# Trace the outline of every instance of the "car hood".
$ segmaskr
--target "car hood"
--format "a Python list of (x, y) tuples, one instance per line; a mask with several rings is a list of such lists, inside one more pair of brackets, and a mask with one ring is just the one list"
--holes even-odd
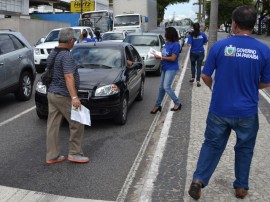
[(49, 48), (53, 48), (57, 46), (58, 46), (58, 41), (54, 41), (52, 42), (48, 42), (42, 43), (36, 46), (35, 48), (41, 48), (39, 49)]
[(134, 46), (141, 56), (143, 56), (147, 55), (150, 49), (151, 48), (152, 48), (160, 52), (161, 51), (159, 47), (157, 46)]
[(97, 87), (98, 87), (115, 83), (120, 74), (123, 70), (122, 68), (104, 69), (85, 69), (81, 68), (80, 70), (79, 68), (80, 82), (80, 89), (93, 89)]

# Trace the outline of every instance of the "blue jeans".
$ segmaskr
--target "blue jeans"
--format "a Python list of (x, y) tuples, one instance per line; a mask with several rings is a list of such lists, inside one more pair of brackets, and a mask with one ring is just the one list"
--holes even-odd
[(209, 112), (207, 119), (207, 124), (205, 132), (205, 139), (201, 149), (198, 161), (196, 170), (193, 175), (193, 180), (199, 180), (202, 182), (203, 186), (207, 186), (210, 179), (220, 159), (225, 148), (232, 129), (236, 132), (236, 143), (234, 147), (235, 153), (235, 180), (233, 184), (233, 188), (242, 188), (249, 189), (248, 183), (249, 177), (250, 167), (253, 155), (253, 152), (259, 127), (258, 114), (243, 118), (229, 118), (221, 117)]
[(175, 94), (171, 87), (173, 81), (176, 74), (178, 70), (168, 70), (164, 71), (163, 69), (161, 76), (159, 91), (158, 97), (155, 106), (157, 107), (161, 106), (162, 101), (165, 95), (165, 91), (168, 94), (173, 101), (175, 105), (180, 105), (180, 101), (176, 95)]
[(201, 72), (201, 68), (203, 60), (205, 55), (204, 56), (204, 52), (200, 52), (194, 53), (196, 52), (190, 52), (191, 69), (192, 77), (193, 78), (195, 78), (196, 68), (197, 70), (197, 74), (196, 81), (200, 81)]

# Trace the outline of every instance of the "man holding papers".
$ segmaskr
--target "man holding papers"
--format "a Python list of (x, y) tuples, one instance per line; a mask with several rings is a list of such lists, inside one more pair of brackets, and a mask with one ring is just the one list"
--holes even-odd
[(46, 164), (52, 164), (65, 161), (65, 156), (60, 155), (59, 138), (59, 132), (61, 123), (63, 116), (68, 122), (70, 131), (68, 160), (72, 162), (81, 163), (85, 163), (89, 162), (89, 158), (84, 156), (82, 150), (82, 143), (84, 132), (84, 125), (79, 122), (71, 120), (71, 112), (72, 106), (78, 110), (81, 110), (81, 104), (77, 94), (79, 86), (79, 80), (80, 82), (77, 66), (69, 50), (73, 47), (75, 41), (73, 28), (63, 28), (59, 34), (59, 46), (52, 50), (47, 60), (48, 65), (52, 64), (53, 74), (52, 81), (48, 89), (48, 103), (49, 111), (47, 125), (47, 143)]

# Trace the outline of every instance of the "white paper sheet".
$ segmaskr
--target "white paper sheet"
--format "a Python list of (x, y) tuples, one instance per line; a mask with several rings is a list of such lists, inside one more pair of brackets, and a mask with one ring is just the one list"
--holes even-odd
[(73, 120), (81, 123), (85, 125), (91, 126), (90, 111), (90, 110), (85, 107), (86, 106), (81, 105), (81, 110), (78, 109), (72, 106), (71, 109), (71, 120)]
[(150, 48), (150, 50), (148, 52), (148, 58), (152, 58), (156, 56), (153, 55), (155, 54), (161, 57), (162, 56), (161, 52), (158, 51), (152, 48)]

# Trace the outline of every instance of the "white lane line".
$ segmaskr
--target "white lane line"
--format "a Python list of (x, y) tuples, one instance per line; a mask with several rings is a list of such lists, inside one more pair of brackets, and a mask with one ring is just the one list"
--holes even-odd
[(270, 96), (267, 92), (263, 90), (259, 90), (259, 93), (265, 98), (268, 103), (270, 103)]
[[(164, 123), (155, 153), (151, 164), (150, 169), (143, 187), (139, 201), (144, 202), (151, 201), (151, 198), (153, 190), (153, 186), (155, 181), (158, 174), (158, 169), (161, 162), (166, 144), (168, 137), (169, 132), (172, 121), (173, 113), (172, 111), (168, 111)], [(188, 54), (185, 60), (183, 68), (175, 90), (176, 94), (178, 95), (181, 89), (181, 85), (186, 71), (188, 60), (189, 62), (189, 52), (186, 54)]]
[(19, 114), (18, 114), (15, 116), (14, 116), (7, 120), (0, 123), (0, 127), (16, 119), (29, 112), (36, 108), (36, 106), (32, 107), (24, 111)]

